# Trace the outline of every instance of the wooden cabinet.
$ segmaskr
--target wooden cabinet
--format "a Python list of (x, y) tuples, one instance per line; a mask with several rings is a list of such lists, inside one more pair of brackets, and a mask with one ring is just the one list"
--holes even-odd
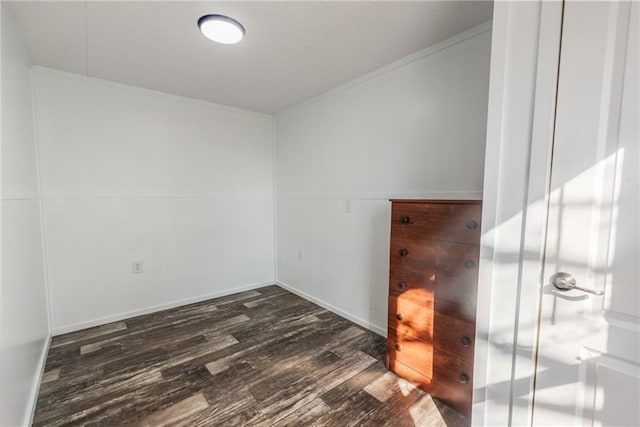
[(461, 200), (392, 200), (387, 355), (388, 369), (418, 385), (427, 392), (468, 416), (471, 410), (477, 279), (480, 235), (481, 201)]

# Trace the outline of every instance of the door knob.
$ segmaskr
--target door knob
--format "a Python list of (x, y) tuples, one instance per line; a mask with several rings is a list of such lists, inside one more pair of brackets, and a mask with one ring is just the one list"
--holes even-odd
[(562, 291), (575, 290), (573, 289), (599, 296), (604, 295), (604, 291), (599, 290), (590, 289), (577, 286), (575, 277), (568, 273), (564, 272), (558, 272), (551, 276), (550, 281), (556, 288)]

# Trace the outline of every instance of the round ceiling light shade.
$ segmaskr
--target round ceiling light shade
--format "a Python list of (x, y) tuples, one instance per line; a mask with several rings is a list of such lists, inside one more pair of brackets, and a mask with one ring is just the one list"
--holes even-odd
[(204, 35), (211, 40), (224, 44), (234, 44), (240, 42), (243, 38), (245, 34), (245, 29), (239, 22), (229, 17), (222, 15), (213, 14), (202, 16), (198, 21), (198, 26)]

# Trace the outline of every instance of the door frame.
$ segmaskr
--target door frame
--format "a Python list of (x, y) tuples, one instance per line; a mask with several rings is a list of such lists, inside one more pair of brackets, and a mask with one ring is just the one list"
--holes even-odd
[(532, 421), (534, 385), (536, 366), (538, 319), (548, 204), (563, 7), (563, 1), (543, 1), (520, 2), (516, 0), (494, 2), (483, 200), (482, 232), (479, 273), (472, 421), (473, 425), (530, 425)]

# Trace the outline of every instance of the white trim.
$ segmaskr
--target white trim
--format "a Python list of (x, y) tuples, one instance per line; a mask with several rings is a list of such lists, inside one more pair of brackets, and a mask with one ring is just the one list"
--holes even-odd
[(272, 117), (272, 171), (273, 186), (272, 189), (273, 215), (273, 250), (274, 280), (278, 281), (278, 230), (277, 223), (278, 219), (277, 210), (277, 123), (275, 117)]
[(40, 200), (40, 196), (16, 196), (4, 197), (4, 196), (0, 198), (1, 201), (25, 201)]
[(111, 199), (116, 200), (145, 199), (201, 199), (224, 200), (261, 200), (268, 201), (272, 200), (272, 192), (214, 192), (206, 193), (202, 193), (190, 193), (140, 194), (86, 194), (64, 195), (46, 195), (41, 197), (46, 200), (82, 200)]
[(28, 423), (23, 423), (25, 425), (31, 426), (33, 423), (36, 409), (40, 386), (44, 372), (45, 372), (46, 362), (51, 343), (52, 336), (49, 332), (45, 338), (45, 342), (41, 354), (38, 365), (38, 374), (35, 378), (31, 390), (28, 401), (31, 402), (31, 407), (29, 412), (29, 416)]
[(33, 66), (31, 70), (36, 74), (60, 78), (77, 81), (81, 83), (91, 84), (124, 91), (137, 92), (142, 95), (151, 96), (159, 98), (171, 100), (193, 105), (221, 111), (244, 113), (242, 114), (250, 113), (267, 118), (271, 117), (271, 114), (211, 102), (203, 100), (155, 90), (102, 79), (63, 71), (41, 66)]
[[(531, 121), (531, 140), (528, 161), (527, 187), (525, 189), (525, 202), (523, 208), (522, 240), (519, 256), (520, 270), (518, 307), (515, 328), (515, 346), (518, 350), (518, 357), (514, 356), (512, 379), (514, 383), (512, 392), (514, 401), (518, 395), (522, 404), (522, 396), (526, 396), (527, 405), (513, 405), (511, 419), (514, 424), (532, 424), (534, 383), (536, 368), (537, 338), (539, 324), (540, 292), (543, 281), (544, 248), (546, 240), (547, 218), (549, 206), (549, 190), (554, 131), (563, 7), (562, 2), (543, 2), (541, 6), (540, 27), (538, 42), (537, 63), (535, 74), (535, 91), (533, 97), (533, 111)], [(521, 380), (528, 378), (528, 382)]]
[(310, 105), (328, 97), (334, 96), (346, 90), (357, 86), (367, 81), (390, 72), (396, 69), (416, 61), (432, 55), (466, 41), (479, 36), (492, 30), (492, 21), (490, 20), (451, 37), (424, 49), (381, 67), (375, 70), (310, 99), (301, 102), (286, 108), (274, 114), (275, 118), (287, 115), (300, 107)]
[(482, 191), (476, 191), (455, 190), (451, 191), (437, 191), (400, 193), (372, 192), (331, 193), (303, 192), (286, 192), (278, 193), (277, 199), (340, 199), (363, 200), (378, 200), (401, 199), (454, 199), (477, 200), (482, 200)]
[[(477, 298), (476, 327), (476, 334), (474, 354), (474, 383), (472, 413), (472, 425), (477, 426), (486, 425), (487, 414), (490, 410), (488, 386), (492, 379), (489, 372), (490, 335), (485, 339), (480, 339), (483, 334), (488, 334), (491, 329), (491, 286), (483, 287), (483, 278), (491, 282), (494, 266), (492, 256), (487, 256), (485, 261), (484, 248), (489, 244), (489, 250), (493, 247), (493, 243), (485, 233), (487, 229), (495, 228), (496, 224), (495, 212), (498, 208), (494, 199), (494, 195), (499, 177), (499, 169), (489, 162), (499, 162), (500, 152), (500, 143), (491, 144), (492, 137), (497, 140), (501, 139), (504, 108), (505, 67), (507, 44), (507, 25), (510, 3), (494, 3), (491, 51), (490, 78), (488, 108), (483, 193), (482, 230)], [(507, 425), (505, 415), (503, 425)]]
[[(1, 142), (2, 136), (2, 102), (0, 102), (0, 178), (2, 175), (2, 146)], [(0, 5), (0, 39), (2, 38), (2, 21), (4, 20), (5, 10), (5, 5), (3, 1)], [(0, 265), (2, 258), (2, 235), (2, 211), (4, 210), (0, 205)], [(0, 423), (4, 417), (3, 412), (5, 410), (1, 401), (0, 402)], [(2, 74), (2, 56), (0, 53), (0, 82), (4, 80)], [(3, 288), (2, 283), (2, 274), (0, 274), (0, 303), (2, 300), (2, 292)], [(2, 373), (0, 373), (0, 395), (4, 386), (4, 381), (2, 377)], [(5, 99), (2, 96), (2, 84), (0, 84), (0, 101)], [(4, 347), (3, 337), (0, 337), (0, 345)], [(0, 198), (3, 194), (1, 182), (0, 184)], [(0, 322), (2, 322), (5, 317), (0, 315)], [(0, 46), (2, 45), (2, 40), (0, 40)], [(0, 330), (2, 330), (2, 326), (0, 323)]]
[(51, 336), (53, 324), (52, 317), (53, 312), (51, 299), (49, 265), (48, 261), (47, 240), (46, 214), (45, 201), (42, 195), (43, 189), (41, 169), (40, 142), (38, 120), (38, 108), (35, 79), (32, 71), (30, 76), (32, 103), (32, 119), (34, 135), (34, 142), (37, 182), (39, 197), (40, 228), (43, 263), (43, 284), (45, 293), (48, 328), (47, 328), (49, 336)]
[(550, 166), (562, 12), (562, 2), (548, 2), (538, 0), (530, 2), (496, 2), (494, 6), (494, 21), (491, 58), (491, 70), (486, 148), (482, 232), (479, 273), (472, 425), (531, 425), (539, 298), (546, 212), (546, 199)]
[(383, 327), (374, 324), (337, 307), (298, 289), (290, 285), (278, 280), (275, 284), (299, 296), (324, 308), (342, 317), (376, 333), (386, 338), (387, 332), (386, 325)]
[(273, 280), (244, 285), (215, 292), (212, 293), (157, 305), (109, 316), (69, 325), (54, 327), (52, 332), (54, 336), (101, 325), (117, 321), (125, 320), (129, 318), (177, 307), (237, 293), (260, 288), (274, 284)]

